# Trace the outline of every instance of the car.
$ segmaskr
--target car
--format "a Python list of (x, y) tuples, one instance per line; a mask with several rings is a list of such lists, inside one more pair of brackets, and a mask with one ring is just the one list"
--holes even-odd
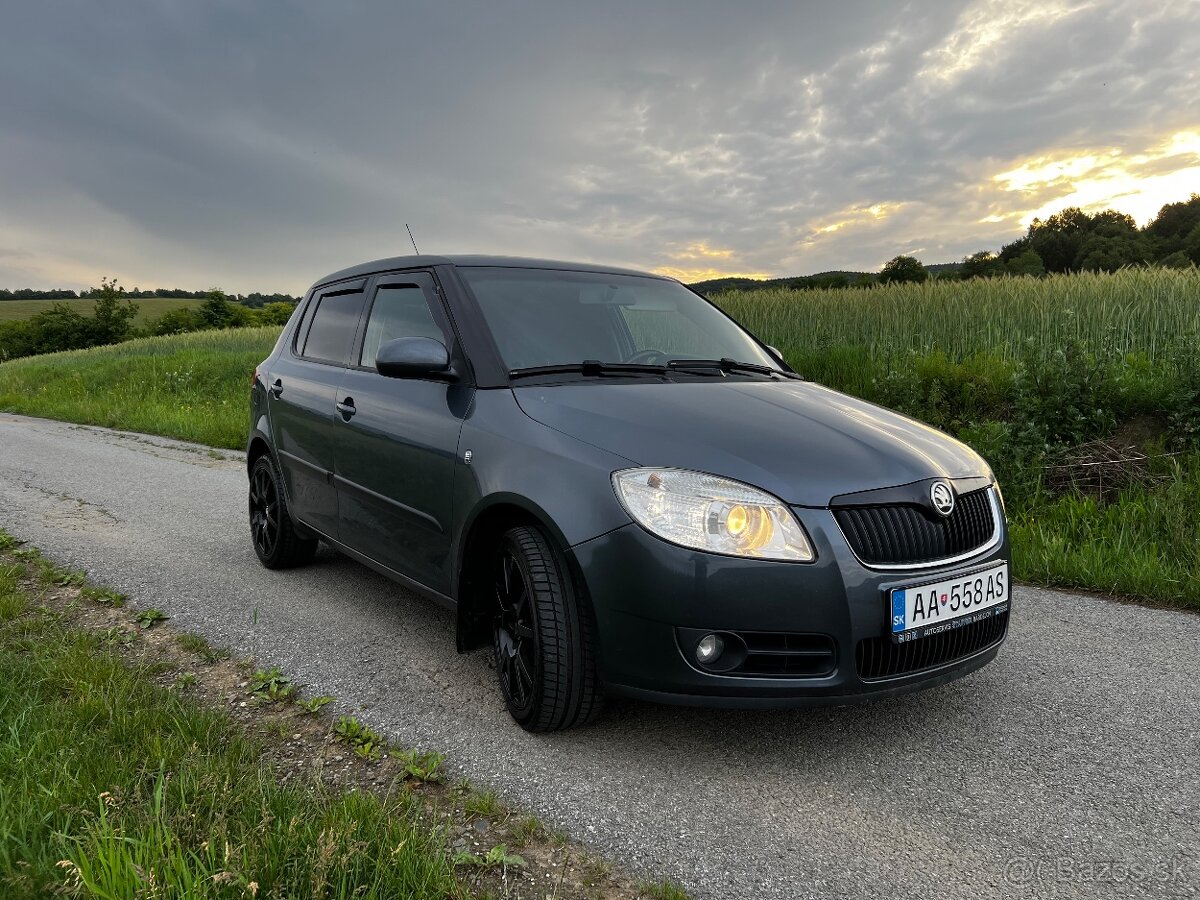
[(419, 255), (368, 262), (323, 277), (309, 290), (253, 378), (248, 446), (249, 520), (254, 551), (273, 570), (307, 563), (322, 542), (454, 612), (460, 653), (491, 646), (503, 701), (518, 724), (535, 733), (580, 725), (595, 718), (610, 694), (678, 704), (756, 708), (849, 703), (939, 685), (991, 662), (1006, 638), (1010, 612), (1009, 547), (1002, 494), (985, 460), (938, 429), (800, 377), (781, 356), (702, 296), (669, 277), (619, 268), (509, 257)]

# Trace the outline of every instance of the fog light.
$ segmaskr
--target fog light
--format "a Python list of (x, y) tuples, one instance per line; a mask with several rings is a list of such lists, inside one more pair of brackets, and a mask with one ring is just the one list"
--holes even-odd
[(696, 648), (696, 659), (702, 664), (708, 664), (713, 662), (720, 656), (724, 649), (724, 641), (718, 634), (708, 634), (701, 639)]

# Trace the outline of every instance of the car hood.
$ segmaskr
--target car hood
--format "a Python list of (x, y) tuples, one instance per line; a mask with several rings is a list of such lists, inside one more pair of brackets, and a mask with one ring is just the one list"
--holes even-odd
[(967, 446), (936, 429), (899, 414), (810, 382), (737, 381), (614, 384), (610, 381), (517, 387), (513, 391), (522, 410), (539, 423), (643, 465), (690, 469), (728, 477), (766, 490), (790, 504), (821, 507), (837, 495), (900, 485), (932, 477), (956, 478), (991, 474), (986, 462)]

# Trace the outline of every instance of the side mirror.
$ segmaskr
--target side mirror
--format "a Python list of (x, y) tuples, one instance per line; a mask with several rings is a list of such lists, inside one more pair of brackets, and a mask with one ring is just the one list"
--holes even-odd
[(765, 345), (770, 353), (780, 361), (784, 361), (781, 353), (776, 347), (769, 345)]
[(453, 376), (447, 348), (438, 340), (425, 337), (403, 337), (390, 340), (380, 346), (375, 359), (376, 370), (383, 376), (398, 378), (422, 378), (432, 376)]

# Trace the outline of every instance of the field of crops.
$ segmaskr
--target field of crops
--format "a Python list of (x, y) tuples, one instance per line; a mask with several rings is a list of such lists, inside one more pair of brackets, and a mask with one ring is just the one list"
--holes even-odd
[[(0, 321), (21, 320), (29, 318), (48, 309), (55, 303), (63, 304), (86, 316), (92, 313), (94, 306), (93, 299), (64, 299), (62, 300), (12, 300), (0, 301)], [(140, 307), (134, 324), (141, 324), (148, 320), (160, 317), (166, 312), (182, 308), (199, 306), (203, 301), (194, 299), (172, 298), (141, 298), (133, 301)]]
[(906, 367), (914, 356), (938, 351), (959, 362), (981, 354), (1003, 364), (1035, 355), (1045, 356), (1070, 344), (1092, 352), (1135, 353), (1161, 372), (1200, 360), (1200, 270), (1142, 269), (1045, 277), (897, 284), (865, 290), (853, 288), (811, 291), (768, 290), (719, 294), (712, 298), (743, 324), (781, 350), (793, 366), (810, 377), (856, 393), (869, 393), (869, 380), (897, 366)]

